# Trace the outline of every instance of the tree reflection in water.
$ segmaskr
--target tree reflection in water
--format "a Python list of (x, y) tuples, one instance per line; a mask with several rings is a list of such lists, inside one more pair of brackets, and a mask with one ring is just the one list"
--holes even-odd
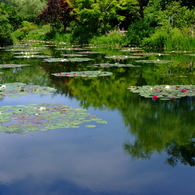
[(194, 122), (195, 112), (195, 99), (192, 97), (188, 97), (186, 98), (179, 99), (172, 101), (158, 101), (154, 102), (143, 99), (131, 108), (134, 110), (133, 114), (129, 113), (128, 118), (125, 123), (130, 126), (131, 126), (130, 130), (136, 137), (135, 143), (126, 142), (123, 146), (125, 151), (130, 154), (134, 158), (149, 159), (154, 152), (158, 152), (160, 153), (164, 151), (166, 152), (168, 156), (165, 162), (172, 166), (176, 166), (178, 162), (182, 163), (186, 165), (195, 166), (195, 145), (193, 140), (195, 136)]

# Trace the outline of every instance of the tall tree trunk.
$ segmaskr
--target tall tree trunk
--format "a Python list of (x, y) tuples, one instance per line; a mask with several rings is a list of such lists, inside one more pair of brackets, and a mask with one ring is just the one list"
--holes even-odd
[(149, 1), (150, 0), (138, 0), (139, 8), (140, 17), (143, 19), (144, 19), (144, 7), (148, 5)]

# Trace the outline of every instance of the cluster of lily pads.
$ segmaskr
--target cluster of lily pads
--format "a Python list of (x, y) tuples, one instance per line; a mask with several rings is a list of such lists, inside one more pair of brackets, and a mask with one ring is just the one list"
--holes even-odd
[(8, 51), (21, 52), (28, 52), (35, 51), (39, 51), (43, 49), (46, 49), (46, 47), (29, 47), (25, 48), (15, 48), (7, 49), (4, 51)]
[(134, 53), (134, 55), (143, 55), (141, 56), (146, 55), (146, 56), (149, 55), (150, 57), (150, 55), (154, 56), (155, 55), (159, 56), (166, 55), (168, 54), (160, 53)]
[[(2, 106), (0, 108), (0, 132), (13, 133), (25, 133), (29, 131), (46, 131), (51, 129), (68, 128), (78, 128), (83, 123), (95, 122), (100, 123), (107, 123), (107, 121), (90, 114), (85, 111), (87, 110), (80, 108), (73, 108), (66, 105), (56, 104), (39, 104), (41, 105), (33, 104), (28, 105)], [(95, 127), (95, 124), (89, 124), (84, 127)]]
[(122, 55), (118, 55), (116, 56), (105, 56), (105, 58), (112, 59), (121, 59), (121, 60), (130, 58), (131, 56)]
[(87, 50), (83, 48), (74, 48), (68, 47), (64, 47), (62, 48), (55, 48), (55, 50), (71, 50), (75, 51), (80, 50), (78, 51), (83, 50)]
[(21, 55), (17, 56), (14, 56), (14, 58), (49, 58), (52, 56), (44, 55)]
[(29, 85), (22, 83), (6, 83), (2, 85), (0, 85), (0, 98), (2, 98), (6, 96), (11, 97), (18, 97), (23, 95), (36, 94), (52, 94), (56, 92), (56, 89), (54, 88), (42, 86), (36, 85)]
[(25, 51), (27, 52), (15, 52), (14, 55), (35, 55), (40, 54), (40, 52), (36, 52), (32, 51), (31, 52)]
[(105, 68), (116, 67), (120, 68), (121, 67), (141, 67), (141, 66), (129, 64), (123, 64), (117, 63), (113, 64), (105, 63), (100, 63), (102, 64), (97, 64), (86, 66), (89, 67), (94, 67)]
[(86, 58), (49, 58), (42, 60), (45, 62), (83, 62), (92, 60), (94, 59)]
[(89, 51), (84, 51), (82, 52), (78, 52), (81, 54), (101, 54), (103, 52), (99, 52)]
[(25, 66), (30, 66), (27, 64), (0, 64), (0, 68), (15, 68)]
[(144, 50), (142, 48), (134, 47), (128, 47), (130, 48), (124, 47), (126, 48), (121, 49), (121, 51), (126, 52), (140, 52)]
[(189, 96), (195, 96), (195, 85), (156, 85), (152, 86), (146, 85), (144, 86), (132, 86), (128, 87), (133, 93), (137, 93), (141, 96), (147, 98), (157, 99), (164, 100), (169, 100), (173, 99), (178, 98)]
[(135, 62), (141, 63), (139, 62), (144, 63), (159, 63), (157, 64), (161, 63), (164, 64), (169, 63), (172, 61), (162, 60), (158, 59), (156, 60), (138, 60)]
[(61, 56), (72, 57), (82, 57), (87, 55), (79, 54), (61, 54)]
[(67, 72), (53, 73), (52, 75), (56, 76), (67, 77), (92, 77), (105, 76), (109, 76), (113, 74), (112, 72), (98, 71), (81, 71), (77, 72)]

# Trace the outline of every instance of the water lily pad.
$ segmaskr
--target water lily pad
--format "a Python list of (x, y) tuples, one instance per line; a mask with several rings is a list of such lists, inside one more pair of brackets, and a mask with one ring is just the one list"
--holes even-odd
[(195, 96), (195, 85), (160, 85), (150, 86), (145, 85), (143, 86), (131, 86), (127, 89), (130, 89), (132, 93), (137, 93), (141, 96), (147, 98), (157, 99), (164, 100), (169, 100), (173, 99), (178, 98), (189, 96)]
[(132, 56), (128, 56), (128, 58), (133, 59), (138, 59), (145, 58), (143, 56), (135, 55), (130, 55)]
[(87, 55), (77, 54), (61, 54), (61, 56), (72, 57), (82, 57)]
[(55, 50), (70, 50), (71, 52), (71, 50), (75, 51), (80, 50), (87, 50), (83, 48), (75, 48), (65, 47), (63, 48), (55, 48)]
[(130, 58), (130, 56), (124, 55), (119, 55), (117, 56), (105, 56), (105, 58), (112, 59), (123, 59), (121, 60), (126, 59)]
[(185, 53), (183, 54), (188, 53), (192, 51), (176, 51), (172, 50), (174, 51), (164, 51), (167, 53), (177, 53), (175, 54)]
[(94, 67), (105, 68), (116, 67), (120, 68), (121, 67), (141, 67), (141, 66), (129, 64), (121, 64), (117, 63), (113, 64), (106, 63), (102, 63), (100, 64), (96, 64), (88, 66), (86, 67)]
[(27, 64), (0, 64), (0, 68), (13, 68), (25, 66), (30, 66)]
[(47, 59), (42, 60), (45, 62), (83, 62), (92, 60), (94, 59), (86, 58), (49, 58)]
[(78, 52), (81, 54), (101, 54), (103, 52), (99, 52), (89, 51), (84, 51), (82, 52)]
[(140, 50), (140, 52), (144, 50), (143, 49), (136, 47), (128, 47), (130, 48), (127, 47), (125, 48), (124, 48), (120, 51), (125, 52), (137, 52), (135, 51), (139, 52)]
[(134, 53), (134, 55), (138, 56), (136, 55), (140, 56), (138, 55), (144, 56), (148, 56), (146, 55), (150, 56), (153, 55), (151, 56), (156, 56), (154, 55), (159, 56), (167, 55), (169, 54), (159, 53)]
[(187, 54), (185, 55), (193, 56), (194, 58), (195, 54)]
[(30, 52), (15, 52), (14, 55), (36, 55), (40, 53), (41, 52), (36, 52), (32, 51)]
[(53, 73), (52, 75), (56, 76), (69, 77), (92, 77), (105, 76), (109, 76), (113, 74), (112, 72), (98, 71), (84, 71), (78, 72), (74, 71), (76, 72), (67, 72)]
[(28, 52), (35, 51), (39, 51), (43, 49), (47, 49), (44, 47), (31, 47), (29, 48), (17, 48), (7, 49), (4, 51), (15, 51), (20, 52), (24, 51)]
[(172, 62), (173, 61), (169, 61), (157, 59), (158, 60), (138, 60), (135, 62), (144, 63), (160, 63), (164, 64)]
[(97, 126), (95, 125), (85, 125), (85, 127), (89, 128), (93, 128)]
[[(88, 113), (87, 113), (85, 109), (78, 108), (73, 108), (67, 105), (55, 104), (42, 104), (38, 105), (34, 104), (27, 105), (7, 106), (1, 106), (0, 119), (0, 132), (13, 133), (25, 133), (29, 131), (46, 131), (51, 129), (68, 128), (79, 128), (79, 124), (86, 123), (86, 121), (91, 122), (103, 123), (104, 120)], [(95, 127), (95, 125), (89, 124), (85, 127)], [(93, 120), (97, 118), (97, 121)]]
[(19, 56), (14, 56), (14, 58), (49, 58), (52, 56), (44, 55), (23, 55)]
[(0, 97), (6, 97), (4, 96), (13, 97), (18, 97), (22, 95), (35, 94), (52, 94), (56, 92), (56, 89), (49, 87), (42, 86), (36, 85), (27, 85), (23, 83), (6, 83), (2, 85), (1, 83), (0, 88)]

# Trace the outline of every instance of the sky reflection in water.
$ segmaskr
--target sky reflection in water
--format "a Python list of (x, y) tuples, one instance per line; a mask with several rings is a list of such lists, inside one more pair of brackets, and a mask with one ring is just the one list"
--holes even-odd
[[(110, 81), (109, 79), (95, 80), (89, 85), (81, 80), (64, 80), (65, 84), (59, 82), (54, 84), (68, 91), (72, 95), (69, 97), (60, 94), (52, 95), (31, 95), (14, 98), (5, 97), (0, 103), (0, 106), (7, 105), (51, 103), (49, 104), (64, 104), (73, 107), (82, 107), (81, 101), (86, 102), (90, 100), (91, 105), (87, 108), (89, 113), (97, 116), (107, 121), (107, 124), (96, 124), (96, 128), (85, 128), (83, 123), (79, 129), (63, 129), (51, 130), (44, 132), (29, 132), (25, 134), (12, 134), (0, 133), (0, 194), (4, 195), (13, 195), (17, 194), (22, 195), (87, 195), (129, 195), (174, 194), (180, 195), (193, 193), (195, 189), (194, 184), (194, 167), (182, 164), (178, 161), (177, 166), (173, 167), (166, 163), (167, 153), (163, 150), (158, 153), (153, 147), (152, 153), (148, 159), (134, 158), (123, 148), (126, 142), (134, 143), (136, 139), (141, 140), (143, 144), (144, 138), (150, 142), (149, 137), (139, 134), (145, 127), (151, 126), (151, 137), (158, 134), (159, 127), (155, 133), (155, 123), (153, 126), (153, 113), (157, 113), (161, 117), (169, 122), (165, 116), (166, 110), (164, 105), (152, 104), (142, 100), (134, 94), (131, 94), (126, 85), (133, 80), (144, 83), (148, 81), (151, 85), (156, 78), (152, 76), (147, 77), (147, 67), (139, 70), (142, 71), (139, 75), (136, 69), (130, 71), (126, 69), (122, 71), (122, 76), (120, 77), (121, 72), (113, 71), (117, 76)], [(87, 96), (84, 89), (92, 87), (92, 83), (95, 86), (91, 94), (96, 96), (105, 107), (101, 108), (90, 106), (96, 103), (93, 98)], [(175, 124), (179, 124), (175, 112), (168, 115), (173, 117)], [(40, 71), (40, 75), (44, 78), (42, 82), (48, 82), (49, 78), (45, 77), (45, 73)], [(178, 110), (178, 115), (182, 117), (185, 116), (182, 109)], [(154, 146), (147, 143), (143, 148), (147, 152), (147, 146)], [(189, 124), (193, 125), (193, 119), (189, 119)], [(47, 69), (52, 69), (52, 65), (48, 65)], [(152, 120), (144, 123), (144, 119)], [(99, 85), (100, 85), (100, 92), (98, 95)], [(84, 92), (77, 94), (79, 90)], [(161, 64), (158, 71), (162, 69)], [(108, 90), (112, 91), (111, 96)], [(184, 102), (182, 108), (186, 106)], [(163, 73), (167, 71), (163, 69)], [(35, 74), (33, 78), (37, 78)]]

